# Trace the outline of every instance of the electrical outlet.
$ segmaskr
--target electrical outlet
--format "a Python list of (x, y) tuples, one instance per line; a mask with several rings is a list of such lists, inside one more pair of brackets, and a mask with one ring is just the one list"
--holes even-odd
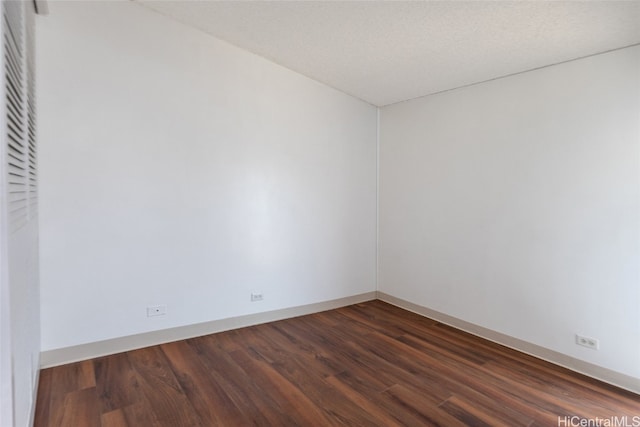
[(255, 292), (255, 291), (251, 293), (251, 300), (252, 302), (261, 301), (264, 299), (263, 296), (262, 292)]
[(165, 305), (158, 305), (154, 306), (148, 306), (147, 309), (147, 317), (166, 315), (167, 310), (167, 306)]
[(592, 338), (576, 334), (576, 344), (582, 346), (592, 349), (597, 350), (599, 349), (599, 340)]

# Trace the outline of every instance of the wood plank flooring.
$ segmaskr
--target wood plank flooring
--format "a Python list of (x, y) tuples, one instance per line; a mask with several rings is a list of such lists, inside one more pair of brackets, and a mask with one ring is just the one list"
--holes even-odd
[(103, 426), (328, 426), (341, 425), (364, 426), (569, 426), (582, 420), (626, 418), (626, 423), (640, 422), (640, 396), (627, 392), (460, 331), (380, 301), (372, 301), (335, 310), (147, 348), (48, 369), (41, 371), (35, 426)]

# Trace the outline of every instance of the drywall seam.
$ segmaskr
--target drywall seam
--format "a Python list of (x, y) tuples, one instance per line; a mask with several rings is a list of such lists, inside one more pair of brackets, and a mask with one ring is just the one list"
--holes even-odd
[(376, 293), (379, 289), (380, 274), (379, 267), (379, 256), (380, 250), (379, 246), (380, 238), (380, 219), (379, 215), (380, 209), (380, 107), (376, 107), (376, 220), (376, 244), (375, 253), (376, 257), (375, 264), (375, 287)]
[(41, 368), (46, 368), (141, 348), (230, 330), (280, 320), (311, 314), (372, 300), (376, 299), (376, 291), (317, 303), (277, 310), (223, 319), (133, 335), (41, 352), (40, 361)]
[(461, 330), (510, 348), (596, 379), (630, 391), (640, 395), (640, 379), (580, 360), (564, 354), (515, 338), (471, 323), (385, 293), (378, 291), (376, 298), (391, 304)]

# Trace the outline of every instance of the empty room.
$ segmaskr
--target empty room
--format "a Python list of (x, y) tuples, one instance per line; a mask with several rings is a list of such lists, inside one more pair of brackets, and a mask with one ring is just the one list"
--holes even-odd
[(640, 426), (640, 1), (380, 1), (2, 0), (2, 139), (0, 161), (0, 426), (466, 426)]

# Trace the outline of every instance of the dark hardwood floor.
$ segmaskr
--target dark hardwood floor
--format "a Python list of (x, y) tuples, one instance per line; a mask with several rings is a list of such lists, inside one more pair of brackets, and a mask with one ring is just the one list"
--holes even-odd
[(626, 423), (640, 422), (640, 396), (627, 392), (449, 327), (379, 301), (372, 301), (331, 311), (152, 347), (43, 370), (41, 374), (36, 413), (36, 426), (250, 426), (319, 426), (342, 425), (365, 426), (563, 426), (579, 425), (580, 420), (609, 419), (627, 416)]

